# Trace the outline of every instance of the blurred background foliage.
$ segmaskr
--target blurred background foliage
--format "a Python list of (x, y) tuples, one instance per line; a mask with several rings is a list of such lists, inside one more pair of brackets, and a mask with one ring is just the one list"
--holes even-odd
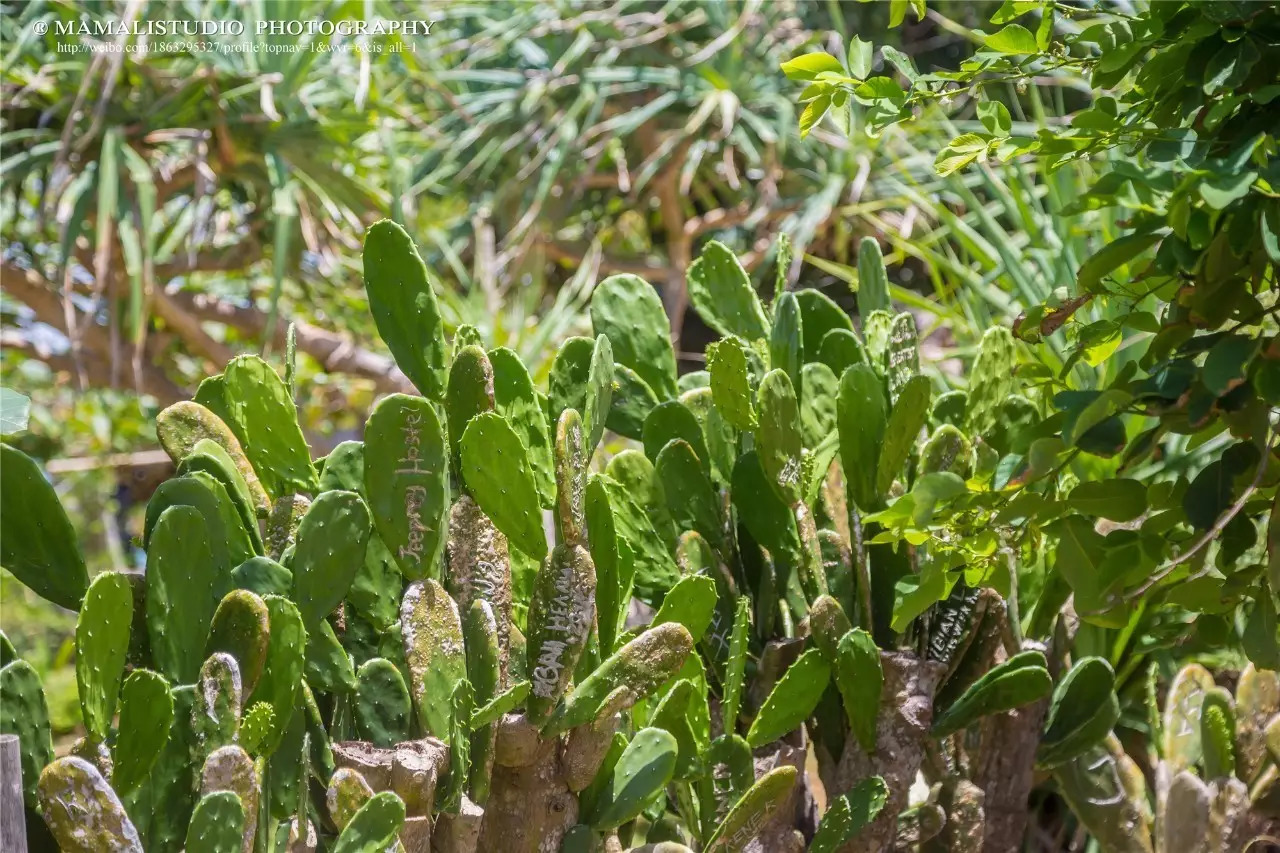
[[(587, 328), (584, 309), (595, 281), (615, 272), (638, 273), (658, 288), (674, 322), (682, 371), (702, 369), (707, 330), (687, 307), (683, 270), (710, 238), (733, 246), (767, 295), (776, 287), (771, 256), (779, 234), (787, 233), (796, 249), (787, 282), (821, 289), (852, 312), (855, 245), (869, 233), (884, 245), (896, 299), (918, 313), (926, 358), (955, 381), (982, 333), (1071, 282), (1079, 262), (1117, 234), (1112, 211), (1061, 212), (1095, 177), (1087, 159), (1046, 175), (1033, 158), (937, 176), (934, 157), (967, 119), (955, 108), (875, 136), (818, 129), (801, 141), (793, 87), (779, 65), (805, 48), (841, 49), (841, 34), (857, 33), (903, 50), (922, 69), (953, 66), (971, 52), (971, 33), (999, 4), (944, 2), (890, 30), (895, 4), (799, 0), (708, 2), (484, 2), (115, 0), (108, 2), (3, 2), (0, 236), (3, 242), (0, 381), (33, 399), (30, 430), (14, 442), (45, 463), (77, 525), (91, 569), (135, 566), (141, 508), (170, 465), (156, 447), (152, 417), (240, 352), (257, 351), (280, 364), (287, 324), (297, 326), (301, 420), (317, 455), (357, 433), (377, 395), (408, 386), (375, 336), (360, 280), (359, 249), (366, 226), (387, 215), (407, 225), (436, 274), (447, 328), (473, 323), (489, 346), (510, 346), (543, 377), (555, 342)], [(0, 582), (0, 624), (44, 671), (66, 664), (68, 619), (30, 597), (7, 575)], [(58, 35), (58, 22), (239, 21), (244, 36), (219, 35), (176, 52), (156, 48), (173, 37)], [(429, 36), (257, 35), (258, 20), (434, 20)], [(1035, 81), (1037, 110), (1013, 118), (1023, 126), (1056, 122), (1077, 106), (1080, 80), (1048, 75)], [(109, 51), (59, 52), (68, 43), (111, 45)], [(74, 702), (74, 679), (54, 706)]]

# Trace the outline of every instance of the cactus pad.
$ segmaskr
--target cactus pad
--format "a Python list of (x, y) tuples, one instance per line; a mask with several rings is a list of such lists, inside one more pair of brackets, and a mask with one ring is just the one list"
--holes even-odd
[(566, 689), (596, 621), (595, 601), (596, 573), (589, 552), (579, 545), (562, 545), (555, 548), (542, 565), (536, 580), (528, 617), (527, 648), (527, 669), (533, 687), (526, 705), (526, 717), (535, 725), (544, 722)]
[(759, 299), (746, 272), (737, 258), (729, 248), (717, 241), (710, 241), (703, 249), (701, 254), (689, 267), (687, 273), (688, 291), (692, 307), (709, 326), (725, 336), (737, 335), (750, 341), (769, 338), (769, 323)]
[(390, 747), (409, 738), (411, 733), (412, 707), (409, 692), (400, 671), (389, 661), (383, 658), (374, 658), (363, 663), (357, 672), (357, 684), (354, 707), (354, 719), (358, 736), (381, 747)]
[(112, 785), (120, 795), (127, 795), (143, 783), (165, 744), (174, 715), (174, 700), (167, 681), (160, 674), (143, 669), (136, 669), (126, 678), (121, 691), (119, 725), (113, 752), (114, 766)]
[(313, 503), (298, 528), (297, 541), (291, 566), (293, 575), (293, 599), (302, 617), (305, 626), (312, 627), (336, 608), (349, 589), (356, 572), (361, 565), (371, 528), (369, 514), (362, 500), (354, 492), (333, 491), (323, 493)]
[(617, 363), (635, 372), (657, 396), (655, 401), (673, 399), (676, 395), (676, 362), (670, 336), (670, 325), (658, 293), (651, 285), (634, 275), (614, 275), (598, 284), (592, 295), (590, 313), (594, 334), (608, 336)]
[(64, 608), (77, 610), (88, 586), (87, 570), (79, 548), (77, 536), (53, 488), (35, 462), (21, 451), (6, 444), (0, 446), (0, 563), (34, 592)]
[(270, 509), (270, 499), (235, 433), (214, 412), (197, 402), (181, 401), (166, 408), (157, 415), (156, 430), (161, 444), (176, 465), (195, 452), (200, 441), (208, 440), (220, 447), (231, 461), (245, 483), (256, 515), (263, 518)]
[(151, 537), (147, 558), (146, 613), (151, 649), (160, 670), (173, 683), (194, 683), (204, 658), (204, 651), (216, 603), (215, 590), (219, 583), (219, 570), (215, 566), (205, 519), (195, 508), (188, 506), (173, 506), (161, 513)]
[(475, 501), (513, 545), (535, 559), (541, 559), (546, 553), (546, 541), (542, 526), (536, 485), (524, 445), (512, 426), (499, 414), (491, 412), (478, 416), (471, 421), (462, 437), (461, 450), (463, 476)]
[(674, 774), (678, 753), (678, 745), (674, 736), (658, 728), (645, 728), (636, 733), (614, 765), (606, 783), (599, 791), (592, 804), (588, 824), (598, 831), (612, 829), (637, 817), (663, 790)]
[(117, 796), (95, 767), (83, 759), (69, 756), (55, 761), (45, 767), (39, 778), (38, 797), (45, 821), (65, 853), (99, 853), (104, 850), (141, 852), (143, 848), (136, 829)]
[(542, 506), (550, 506), (554, 495), (553, 467), (551, 444), (545, 413), (537, 392), (527, 370), (514, 351), (506, 348), (497, 348), (487, 353), (493, 372), (496, 409), (508, 422), (520, 437), (524, 444)]
[(769, 820), (790, 801), (798, 774), (795, 766), (785, 765), (773, 769), (761, 776), (736, 802), (709, 839), (705, 848), (706, 853), (739, 853), (745, 849)]
[(466, 664), (461, 625), (457, 605), (440, 584), (430, 579), (412, 583), (406, 591), (402, 602), (401, 619), (406, 658), (411, 676), (411, 695), (420, 723), (426, 732), (442, 739), (450, 738), (452, 714), (451, 698), (454, 686), (466, 678)]
[(133, 593), (127, 578), (119, 572), (105, 572), (96, 576), (85, 596), (76, 628), (76, 674), (83, 720), (90, 736), (98, 742), (105, 741), (114, 717), (129, 645), (131, 625), (133, 618)]
[(831, 668), (818, 649), (810, 649), (795, 660), (773, 687), (753, 721), (746, 739), (753, 749), (778, 739), (799, 727), (814, 711), (830, 680)]
[(238, 796), (231, 791), (222, 791), (202, 796), (193, 812), (186, 839), (186, 853), (236, 853), (241, 850), (245, 819), (245, 810)]

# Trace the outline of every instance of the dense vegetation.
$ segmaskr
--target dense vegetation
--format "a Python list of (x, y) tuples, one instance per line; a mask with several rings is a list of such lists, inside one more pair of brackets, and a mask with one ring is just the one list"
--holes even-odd
[[(143, 490), (138, 550), (101, 573), (36, 459), (49, 455), (47, 383), (10, 351), (5, 380), (35, 398), (32, 430), (4, 404), (0, 562), (36, 595), (77, 614), (72, 698), (49, 701), (21, 640), (2, 648), (0, 730), (21, 736), (29, 832), (68, 849), (370, 849), (665, 850), (1099, 849), (1103, 851), (1244, 850), (1280, 843), (1280, 554), (1276, 284), (1280, 223), (1273, 109), (1280, 16), (1270, 4), (1169, 2), (1136, 9), (1007, 0), (967, 27), (918, 2), (894, 1), (851, 13), (845, 5), (494, 7), (451, 18), (444, 52), (403, 55), (339, 85), (232, 88), (252, 138), (234, 144), (264, 159), (217, 171), (226, 194), (196, 183), (165, 204), (152, 169), (202, 168), (201, 146), (79, 112), (64, 96), (45, 104), (95, 157), (78, 160), (41, 125), (5, 130), (37, 145), (13, 163), (10, 212), (57, 207), (57, 220), (6, 225), (6, 294), (25, 302), (16, 347), (83, 382), (118, 386), (126, 368), (140, 396), (108, 397), (135, 413), (133, 449), (156, 437), (169, 460)], [(224, 259), (254, 238), (271, 272), (256, 312), (243, 285), (157, 284), (158, 264)], [(168, 86), (175, 110), (201, 103), (200, 57), (172, 56), (159, 76), (94, 65), (80, 73), (122, 75), (114, 96), (135, 107)], [(340, 393), (348, 432), (314, 443), (306, 400), (340, 371), (369, 384)], [(363, 234), (362, 303), (319, 284), (351, 263), (367, 206), (392, 213)], [(374, 123), (364, 105), (407, 100), (431, 104), (430, 122)], [(284, 316), (368, 304), (342, 337)], [(316, 122), (315, 97), (354, 104), (368, 125)], [(51, 717), (70, 713), (82, 738), (54, 759)], [(31, 317), (67, 332), (67, 355), (40, 352)], [(449, 203), (466, 231), (461, 252), (435, 221)], [(485, 186), (471, 198), (424, 202), (447, 182)], [(225, 203), (216, 237), (186, 212)], [(226, 142), (225, 116), (180, 115)], [(413, 135), (459, 141), (406, 157)], [(945, 34), (943, 50), (911, 51), (923, 30)], [(336, 166), (355, 140), (362, 169)], [(218, 331), (189, 317), (241, 317)]]

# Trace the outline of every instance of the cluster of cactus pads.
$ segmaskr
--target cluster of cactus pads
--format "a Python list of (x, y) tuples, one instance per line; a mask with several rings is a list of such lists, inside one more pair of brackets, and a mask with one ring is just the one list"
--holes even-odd
[[(687, 271), (691, 304), (722, 337), (707, 350), (707, 370), (678, 376), (667, 319), (654, 289), (636, 276), (611, 276), (596, 287), (589, 312), (595, 336), (565, 340), (541, 389), (511, 349), (485, 349), (475, 328), (460, 327), (448, 343), (427, 269), (404, 230), (387, 221), (371, 227), (363, 249), (366, 286), (379, 332), (420, 396), (392, 394), (375, 405), (363, 436), (314, 461), (297, 421), (291, 386), (263, 359), (243, 355), (157, 418), (157, 435), (178, 469), (152, 496), (145, 519), (146, 572), (88, 575), (64, 510), (34, 462), (8, 445), (3, 451), (3, 565), (40, 595), (79, 612), (75, 660), (86, 737), (55, 760), (40, 679), (6, 641), (0, 663), (0, 732), (19, 735), (29, 826), (67, 850), (333, 851), (862, 850), (1008, 850), (1018, 846), (1036, 773), (1050, 773), (1107, 850), (1152, 850), (1149, 807), (1111, 733), (1119, 715), (1111, 666), (1097, 657), (1069, 662), (1063, 641), (1025, 639), (1014, 607), (927, 545), (891, 541), (881, 521), (906, 494), (917, 522), (958, 490), (986, 487), (1035, 405), (1015, 392), (1013, 338), (997, 329), (985, 338), (966, 391), (939, 394), (921, 373), (913, 315), (891, 312), (886, 273), (876, 244), (865, 241), (859, 259), (861, 336), (843, 310), (817, 290), (786, 291), (764, 306), (735, 255), (713, 241)], [(1200, 670), (1181, 674), (1165, 716), (1156, 835), (1194, 814), (1206, 838), (1231, 833), (1253, 806), (1276, 812), (1278, 692), (1274, 674), (1247, 672), (1233, 700)], [(828, 804), (818, 815), (805, 766), (814, 753)]]

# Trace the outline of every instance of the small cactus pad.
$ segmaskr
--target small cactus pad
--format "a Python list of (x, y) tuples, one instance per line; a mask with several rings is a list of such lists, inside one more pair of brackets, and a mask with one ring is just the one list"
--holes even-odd
[(564, 545), (556, 547), (544, 562), (536, 579), (528, 617), (527, 650), (527, 669), (533, 687), (526, 705), (526, 716), (534, 725), (544, 722), (566, 689), (596, 621), (595, 603), (596, 573), (589, 552), (579, 545)]
[(245, 809), (238, 796), (231, 791), (222, 791), (202, 796), (193, 812), (186, 839), (186, 853), (237, 853), (241, 850), (245, 819)]
[(656, 392), (630, 368), (616, 362), (614, 372), (614, 388), (611, 407), (606, 423), (607, 428), (621, 435), (638, 440), (642, 438), (643, 424), (649, 414), (661, 401)]
[(330, 779), (326, 795), (326, 803), (330, 817), (340, 833), (364, 804), (373, 796), (373, 791), (363, 776), (354, 769), (343, 767), (337, 770)]
[(802, 338), (802, 321), (799, 304), (794, 293), (784, 292), (778, 296), (774, 306), (774, 313), (769, 345), (770, 364), (772, 369), (781, 370), (787, 374), (797, 392), (801, 390)]
[(737, 335), (750, 341), (769, 338), (769, 321), (747, 274), (738, 259), (729, 248), (717, 241), (709, 241), (700, 255), (689, 267), (687, 273), (688, 291), (692, 306), (707, 324), (724, 336)]
[(1203, 667), (1197, 664), (1189, 664), (1179, 671), (1169, 689), (1163, 716), (1161, 754), (1173, 772), (1191, 767), (1199, 761), (1201, 756), (1201, 734), (1200, 717), (1205, 694), (1216, 686), (1211, 674)]
[(1037, 765), (1044, 768), (1052, 768), (1071, 760), (1102, 741), (1110, 733), (1120, 714), (1120, 707), (1114, 692), (1114, 672), (1107, 660), (1097, 657), (1085, 657), (1078, 660), (1054, 688), (1046, 726), (1037, 754)]
[(332, 848), (333, 853), (382, 853), (394, 844), (405, 821), (405, 804), (393, 792), (385, 791), (370, 797), (349, 821)]
[(452, 716), (451, 697), (454, 686), (466, 678), (466, 660), (463, 645), (462, 629), (457, 605), (438, 582), (427, 579), (412, 583), (405, 592), (402, 602), (401, 619), (405, 652), (411, 677), (411, 693), (419, 721), (426, 732), (442, 739), (449, 739)]
[(113, 754), (114, 762), (112, 785), (121, 796), (127, 795), (142, 784), (163, 749), (174, 716), (174, 700), (167, 681), (160, 674), (144, 669), (135, 669), (125, 680), (121, 691), (119, 723)]
[(848, 368), (841, 378), (838, 408), (838, 425), (841, 465), (845, 475), (850, 498), (862, 511), (874, 511), (878, 506), (882, 498), (877, 487), (877, 475), (881, 448), (885, 441), (889, 413), (881, 381), (870, 366), (858, 364)]
[(548, 421), (554, 424), (565, 409), (570, 408), (581, 411), (585, 406), (590, 367), (595, 347), (594, 340), (586, 337), (574, 336), (567, 339), (561, 344), (554, 358), (547, 378), (546, 413)]
[(404, 577), (411, 580), (438, 576), (448, 498), (448, 458), (442, 426), (434, 409), (426, 400), (394, 393), (383, 399), (372, 411), (365, 432), (364, 484), (376, 532), (395, 559)]
[(143, 848), (136, 829), (116, 794), (94, 766), (81, 758), (69, 756), (57, 760), (48, 765), (39, 776), (38, 797), (45, 821), (64, 853), (100, 853), (105, 850), (142, 852)]
[(730, 809), (728, 813), (713, 833), (705, 848), (706, 853), (741, 853), (771, 818), (790, 801), (798, 774), (795, 766), (785, 765), (775, 768), (762, 775), (741, 797)]
[(159, 669), (173, 683), (194, 683), (204, 658), (204, 651), (216, 603), (215, 590), (219, 582), (205, 520), (198, 510), (189, 506), (172, 506), (161, 513), (151, 537), (147, 558), (146, 613), (151, 649)]
[(619, 688), (625, 688), (631, 693), (630, 702), (634, 703), (645, 697), (678, 673), (693, 649), (694, 641), (687, 628), (677, 622), (669, 622), (649, 629), (620, 648), (577, 685), (544, 728), (545, 733), (550, 734), (567, 730), (594, 720), (612, 693)]
[(869, 236), (863, 238), (859, 245), (857, 256), (858, 279), (857, 296), (857, 304), (859, 315), (865, 320), (874, 311), (888, 311), (890, 307), (887, 273), (879, 245), (875, 239)]
[(902, 475), (904, 465), (917, 442), (921, 430), (927, 419), (930, 397), (930, 381), (925, 377), (916, 375), (906, 379), (898, 391), (884, 430), (884, 439), (877, 462), (876, 489), (880, 495), (887, 495), (894, 481)]
[(677, 532), (695, 531), (705, 540), (721, 548), (724, 541), (723, 522), (721, 518), (721, 502), (694, 450), (684, 439), (673, 439), (658, 453), (654, 468), (655, 477), (663, 486), (664, 496)]
[(664, 401), (676, 397), (676, 361), (671, 342), (669, 322), (657, 291), (648, 283), (634, 275), (613, 275), (598, 284), (592, 295), (590, 313), (594, 333), (607, 335), (617, 363), (633, 371)]
[(687, 629), (695, 642), (700, 641), (710, 625), (716, 609), (717, 591), (715, 581), (704, 575), (684, 576), (669, 592), (651, 623), (656, 626), (670, 622), (681, 624)]
[(35, 804), (36, 784), (41, 771), (54, 757), (50, 728), (49, 712), (39, 676), (29, 663), (21, 659), (10, 662), (0, 669), (0, 734), (16, 735), (19, 739), (24, 798), (29, 807)]
[(349, 589), (356, 572), (361, 566), (371, 527), (368, 510), (356, 493), (343, 491), (330, 491), (319, 496), (313, 503), (299, 526), (291, 568), (293, 575), (293, 598), (306, 626), (311, 627), (335, 609)]
[(919, 376), (919, 338), (913, 314), (904, 312), (894, 316), (889, 327), (889, 334), (885, 356), (885, 369), (891, 403), (896, 404), (907, 382), (913, 378)]
[(205, 652), (208, 656), (218, 651), (230, 654), (238, 663), (245, 697), (251, 695), (265, 664), (269, 642), (269, 615), (266, 605), (258, 594), (243, 589), (236, 589), (224, 596), (214, 613)]
[(827, 334), (835, 330), (853, 332), (853, 324), (849, 317), (837, 303), (819, 290), (806, 288), (794, 292), (799, 305), (803, 331), (802, 360), (806, 363), (819, 362), (822, 342)]
[(234, 657), (226, 653), (219, 652), (210, 656), (201, 667), (191, 718), (198, 756), (206, 756), (221, 747), (234, 743), (238, 736), (242, 698), (242, 687), (239, 668)]
[(577, 409), (565, 408), (557, 419), (555, 438), (555, 476), (557, 489), (556, 500), (556, 529), (559, 543), (586, 546), (585, 510), (584, 505), (588, 461), (585, 445), (583, 421)]
[(605, 334), (599, 334), (596, 339), (589, 370), (587, 382), (587, 394), (584, 407), (582, 411), (585, 452), (588, 459), (592, 456), (603, 435), (607, 418), (611, 408), (613, 388), (614, 358), (610, 340)]
[(507, 537), (510, 543), (535, 559), (545, 556), (547, 548), (541, 520), (537, 490), (525, 447), (512, 426), (499, 414), (491, 412), (476, 416), (468, 425), (462, 439), (461, 451), (463, 476), (469, 490), (482, 510)]
[(828, 366), (838, 378), (845, 370), (856, 364), (870, 365), (869, 357), (861, 340), (852, 330), (842, 329), (833, 329), (824, 336), (819, 349), (818, 356), (820, 362)]
[(268, 494), (275, 497), (297, 491), (314, 492), (317, 487), (317, 479), (306, 442), (297, 420), (297, 412), (288, 388), (271, 366), (256, 355), (242, 355), (231, 360), (224, 373), (226, 395), (233, 421), (228, 424), (236, 434)]
[(1052, 686), (1044, 655), (1038, 651), (1025, 651), (1014, 656), (990, 670), (966, 689), (962, 695), (935, 717), (932, 731), (935, 737), (943, 737), (959, 731), (983, 716), (1004, 712), (1033, 702), (1048, 694)]
[(166, 408), (157, 415), (156, 428), (160, 443), (176, 465), (196, 451), (201, 441), (211, 441), (223, 450), (243, 479), (256, 515), (264, 517), (270, 507), (270, 500), (257, 474), (245, 453), (239, 440), (229, 427), (214, 412), (197, 402), (181, 401)]
[(438, 401), (443, 398), (445, 387), (446, 342), (440, 313), (430, 276), (409, 235), (397, 223), (383, 219), (370, 227), (365, 237), (363, 258), (365, 287), (379, 335), (387, 344), (398, 366), (424, 396)]
[(447, 431), (450, 439), (452, 452), (456, 455), (459, 442), (467, 424), (475, 415), (493, 410), (495, 405), (495, 394), (493, 369), (484, 350), (477, 346), (466, 346), (458, 352), (450, 368), (445, 404)]
[(773, 687), (753, 721), (746, 738), (749, 745), (754, 749), (778, 739), (802, 725), (815, 709), (830, 680), (831, 668), (817, 648), (804, 652), (786, 671)]
[(966, 410), (968, 426), (978, 435), (984, 434), (995, 425), (999, 409), (1016, 388), (1016, 344), (1011, 331), (1003, 325), (997, 325), (985, 331), (969, 382)]
[(553, 499), (554, 489), (551, 443), (545, 413), (537, 392), (526, 368), (514, 351), (506, 348), (490, 350), (488, 356), (493, 370), (496, 411), (507, 420), (523, 441), (542, 505), (548, 507)]
[(786, 505), (793, 505), (800, 501), (802, 440), (800, 430), (798, 403), (791, 379), (784, 371), (776, 369), (769, 372), (762, 381), (757, 396), (760, 423), (755, 431), (758, 457), (771, 486)]
[(388, 748), (409, 738), (411, 733), (412, 707), (409, 692), (400, 671), (389, 661), (383, 658), (373, 658), (363, 663), (357, 671), (357, 684), (354, 707), (354, 717), (357, 731), (360, 737), (380, 747)]
[(831, 802), (821, 821), (810, 848), (810, 853), (833, 853), (847, 846), (867, 826), (875, 819), (887, 803), (888, 791), (883, 779), (877, 775), (858, 782), (850, 791)]
[(870, 634), (860, 628), (846, 632), (839, 640), (834, 670), (837, 684), (850, 728), (862, 748), (869, 754), (874, 752), (876, 745), (876, 726), (884, 680), (879, 653)]
[(678, 753), (678, 745), (674, 736), (658, 728), (645, 728), (636, 733), (614, 765), (607, 782), (599, 791), (593, 802), (588, 822), (597, 832), (612, 829), (637, 817), (663, 790), (674, 774)]
[[(646, 418), (643, 429), (644, 456), (651, 462), (656, 461), (658, 454), (670, 441), (678, 439), (686, 441), (694, 451), (708, 477), (710, 477), (710, 459), (701, 425), (691, 410), (680, 401), (668, 401), (654, 408)], [(611, 476), (625, 482), (625, 478), (614, 473), (620, 463), (616, 461), (624, 454), (620, 454), (611, 461), (608, 469)]]
[(77, 610), (88, 587), (88, 573), (77, 542), (77, 536), (55, 491), (33, 459), (5, 443), (0, 446), (0, 563), (34, 592), (64, 608)]
[(751, 601), (747, 596), (738, 596), (735, 606), (734, 618), (729, 641), (729, 649), (721, 708), (723, 725), (723, 730), (727, 733), (734, 733), (740, 708), (747, 660), (750, 623)]
[(133, 610), (133, 592), (125, 575), (117, 572), (104, 572), (95, 577), (86, 594), (76, 626), (76, 674), (83, 720), (90, 736), (98, 742), (105, 741), (114, 717), (129, 644)]

